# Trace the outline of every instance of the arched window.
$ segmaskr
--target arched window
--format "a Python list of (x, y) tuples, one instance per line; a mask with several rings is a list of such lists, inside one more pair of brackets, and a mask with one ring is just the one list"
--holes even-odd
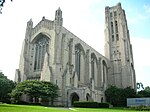
[(96, 87), (97, 85), (97, 79), (96, 81), (97, 77), (97, 71), (98, 73), (97, 68), (97, 59), (95, 54), (93, 52), (91, 55), (91, 76), (95, 81)]
[(107, 65), (105, 61), (103, 60), (102, 64), (103, 62), (103, 82), (105, 83), (107, 75)]
[(80, 80), (80, 73), (81, 59), (81, 49), (79, 47), (75, 47), (75, 70), (78, 76), (78, 80)]
[(64, 36), (66, 35), (63, 34), (61, 42), (61, 58), (60, 56), (61, 60), (62, 65), (63, 64), (64, 54)]
[(93, 80), (94, 78), (95, 69), (93, 68), (95, 68), (94, 59), (95, 58), (91, 57), (91, 72)]
[(35, 54), (34, 58), (35, 56), (34, 61), (34, 71), (37, 71), (42, 70), (44, 60), (45, 54), (47, 51), (48, 53), (48, 49), (49, 41), (47, 37), (42, 35), (43, 36), (39, 38), (35, 43)]
[(84, 69), (85, 65), (85, 59), (84, 61), (85, 56), (85, 53), (83, 48), (81, 44), (77, 44), (76, 46), (75, 44), (75, 70), (78, 76), (78, 80), (82, 82), (84, 82), (84, 73), (85, 67)]

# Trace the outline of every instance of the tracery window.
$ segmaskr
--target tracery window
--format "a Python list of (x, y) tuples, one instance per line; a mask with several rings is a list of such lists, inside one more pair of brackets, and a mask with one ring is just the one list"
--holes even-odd
[(45, 53), (49, 51), (48, 50), (49, 41), (47, 37), (43, 37), (39, 39), (35, 42), (35, 56), (34, 60), (35, 58), (34, 63), (34, 69), (35, 71), (42, 70), (43, 65), (44, 61)]
[(75, 70), (78, 76), (78, 80), (80, 80), (80, 73), (81, 59), (81, 49), (78, 47), (76, 47), (75, 50)]
[(81, 44), (79, 43), (75, 45), (75, 73), (76, 73), (78, 77), (78, 81), (81, 83), (84, 83), (85, 77), (85, 53), (83, 48)]
[(94, 78), (95, 70), (94, 59), (95, 58), (91, 57), (91, 70), (92, 78)]
[(96, 59), (97, 61), (95, 54), (92, 53), (91, 56), (91, 75), (93, 79), (97, 78), (95, 76), (97, 73), (97, 66)]
[(107, 66), (105, 61), (103, 59), (103, 81), (105, 84), (107, 73)]

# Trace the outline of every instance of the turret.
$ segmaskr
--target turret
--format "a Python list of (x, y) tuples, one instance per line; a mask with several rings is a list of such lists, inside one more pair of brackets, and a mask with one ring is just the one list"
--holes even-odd
[(55, 24), (61, 26), (62, 26), (63, 23), (62, 12), (60, 8), (60, 7), (56, 10), (55, 15)]
[(28, 40), (29, 40), (29, 36), (30, 37), (33, 26), (33, 23), (31, 18), (27, 23), (26, 32), (25, 38)]

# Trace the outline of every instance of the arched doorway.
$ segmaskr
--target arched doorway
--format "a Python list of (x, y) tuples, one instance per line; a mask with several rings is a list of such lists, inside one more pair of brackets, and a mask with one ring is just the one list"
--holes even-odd
[(79, 97), (77, 93), (72, 93), (71, 96), (71, 106), (73, 106), (73, 104), (75, 101), (79, 101)]

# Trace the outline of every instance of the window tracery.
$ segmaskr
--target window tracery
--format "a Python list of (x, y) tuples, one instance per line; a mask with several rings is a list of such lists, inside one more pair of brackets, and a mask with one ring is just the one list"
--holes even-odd
[(81, 59), (81, 49), (78, 47), (76, 47), (75, 50), (75, 70), (77, 73), (79, 81), (80, 79), (80, 73)]
[(34, 69), (35, 71), (40, 70), (42, 69), (44, 61), (45, 53), (48, 52), (49, 41), (48, 38), (44, 37), (43, 37), (39, 39), (35, 42), (35, 56), (34, 65)]

